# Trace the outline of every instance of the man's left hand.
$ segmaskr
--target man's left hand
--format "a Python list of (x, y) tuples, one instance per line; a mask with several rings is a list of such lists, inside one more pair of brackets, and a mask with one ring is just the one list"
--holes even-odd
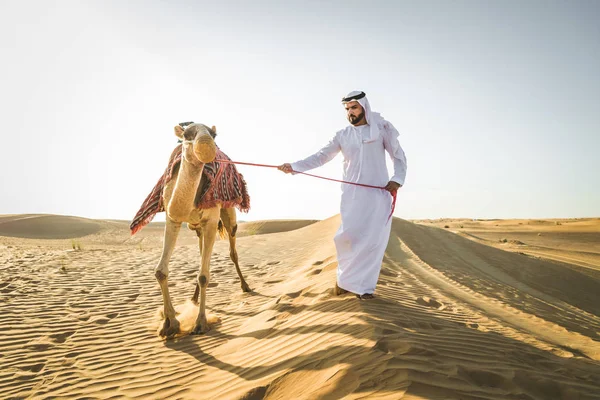
[(403, 186), (394, 181), (389, 181), (387, 185), (385, 186), (385, 190), (390, 191), (388, 192), (392, 193), (398, 190), (398, 189)]

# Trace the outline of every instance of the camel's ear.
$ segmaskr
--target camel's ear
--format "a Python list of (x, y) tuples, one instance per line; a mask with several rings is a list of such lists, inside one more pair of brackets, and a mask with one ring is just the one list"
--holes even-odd
[(216, 134), (217, 133), (216, 126), (212, 126), (211, 128), (214, 133)]
[(174, 131), (175, 135), (176, 136), (181, 139), (183, 139), (183, 136), (184, 130), (181, 126), (177, 125), (174, 127)]

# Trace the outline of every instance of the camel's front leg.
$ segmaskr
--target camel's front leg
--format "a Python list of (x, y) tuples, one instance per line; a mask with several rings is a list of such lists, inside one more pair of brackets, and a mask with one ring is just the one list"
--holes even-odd
[(160, 286), (163, 298), (164, 310), (164, 323), (158, 335), (165, 337), (172, 337), (179, 332), (179, 323), (175, 316), (175, 311), (169, 294), (168, 285), (168, 265), (175, 246), (178, 235), (181, 227), (181, 223), (173, 222), (167, 215), (165, 230), (162, 256), (155, 270), (155, 275)]
[(202, 334), (207, 332), (211, 329), (207, 322), (205, 306), (206, 306), (206, 292), (210, 276), (210, 260), (214, 243), (215, 242), (217, 229), (218, 217), (216, 219), (212, 218), (203, 226), (202, 242), (201, 268), (198, 278), (198, 282), (200, 289), (200, 298), (199, 311), (193, 333), (198, 334)]
[[(198, 241), (200, 253), (200, 257), (202, 257), (203, 251), (203, 241), (202, 230), (203, 229), (199, 228), (195, 230), (198, 237)], [(197, 278), (195, 286), (195, 290), (191, 300), (195, 305), (198, 305), (198, 299), (200, 290), (199, 283), (198, 279)]]

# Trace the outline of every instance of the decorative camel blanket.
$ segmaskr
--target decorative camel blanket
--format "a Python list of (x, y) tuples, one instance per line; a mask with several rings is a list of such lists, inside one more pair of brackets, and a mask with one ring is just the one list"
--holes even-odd
[[(195, 202), (198, 209), (205, 209), (215, 207), (219, 202), (223, 208), (237, 207), (241, 212), (248, 212), (250, 208), (250, 201), (245, 180), (233, 164), (219, 162), (219, 160), (231, 160), (227, 155), (217, 148), (215, 161), (204, 165), (202, 179), (196, 194)], [(167, 168), (143, 203), (130, 225), (131, 235), (135, 234), (151, 221), (157, 213), (165, 211), (162, 195), (164, 187), (171, 179), (175, 171), (179, 168), (182, 156), (182, 146), (178, 145), (171, 154)]]

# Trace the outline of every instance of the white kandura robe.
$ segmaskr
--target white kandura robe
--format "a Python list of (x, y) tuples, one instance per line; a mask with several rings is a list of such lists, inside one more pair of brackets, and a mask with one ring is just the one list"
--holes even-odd
[[(392, 197), (388, 191), (346, 184), (342, 184), (342, 191), (340, 211), (341, 217), (341, 225), (334, 238), (338, 258), (337, 281), (339, 287), (357, 294), (373, 293), (378, 279), (384, 254), (389, 238), (391, 227), (390, 217)], [(323, 165), (331, 160), (341, 151), (344, 157), (343, 170), (343, 180), (377, 186), (385, 186), (389, 181), (385, 158), (385, 150), (389, 153), (394, 165), (394, 176), (390, 179), (404, 186), (407, 166), (404, 152), (399, 143), (397, 130), (387, 120), (378, 120), (380, 134), (371, 142), (369, 124), (356, 127), (351, 125), (337, 132), (334, 138), (324, 147), (315, 154), (292, 164), (293, 171), (304, 172)]]

